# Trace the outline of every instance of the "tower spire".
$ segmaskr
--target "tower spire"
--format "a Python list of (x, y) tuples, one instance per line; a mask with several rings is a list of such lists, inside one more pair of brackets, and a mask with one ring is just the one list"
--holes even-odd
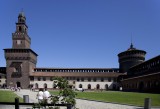
[(131, 42), (130, 49), (133, 49), (132, 37), (132, 32), (131, 34)]
[(137, 48), (134, 48), (133, 44), (132, 33), (131, 34), (131, 42), (130, 46), (128, 50), (135, 50)]

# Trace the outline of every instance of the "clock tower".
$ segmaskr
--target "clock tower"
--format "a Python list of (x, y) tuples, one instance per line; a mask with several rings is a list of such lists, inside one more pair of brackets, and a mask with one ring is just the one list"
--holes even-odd
[(14, 33), (12, 33), (12, 48), (4, 49), (5, 53), (6, 64), (7, 82), (7, 87), (15, 87), (28, 88), (30, 84), (31, 79), (30, 74), (32, 71), (36, 66), (37, 60), (37, 56), (38, 56), (31, 48), (30, 50), (31, 39), (28, 35), (28, 27), (26, 24), (26, 18), (23, 12), (20, 12), (18, 16), (18, 21), (16, 24), (16, 29)]
[(18, 17), (18, 22), (16, 24), (16, 29), (15, 33), (12, 33), (12, 35), (13, 43), (12, 48), (30, 48), (31, 40), (29, 36), (28, 35), (28, 26), (26, 24), (26, 18), (23, 12), (21, 12)]

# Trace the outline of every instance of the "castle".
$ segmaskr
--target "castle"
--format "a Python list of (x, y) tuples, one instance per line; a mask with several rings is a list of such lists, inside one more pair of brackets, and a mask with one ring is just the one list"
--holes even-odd
[(26, 23), (26, 17), (22, 11), (18, 16), (18, 21), (16, 24), (16, 31), (12, 35), (12, 48), (4, 49), (6, 62), (6, 67), (0, 67), (0, 86), (14, 87), (15, 86), (20, 87), (25, 89), (33, 86), (36, 88), (45, 88), (54, 89), (55, 87), (53, 80), (54, 77), (62, 77), (68, 80), (71, 88), (82, 88), (88, 90), (98, 89), (109, 90), (119, 90), (120, 86), (125, 91), (137, 91), (160, 92), (160, 55), (153, 58), (145, 62), (145, 56), (146, 52), (142, 50), (139, 50), (133, 47), (133, 44), (131, 44), (130, 48), (127, 50), (118, 54), (119, 62), (119, 68), (36, 68), (37, 58), (38, 55), (30, 48), (31, 43), (31, 39), (28, 34), (28, 27)]

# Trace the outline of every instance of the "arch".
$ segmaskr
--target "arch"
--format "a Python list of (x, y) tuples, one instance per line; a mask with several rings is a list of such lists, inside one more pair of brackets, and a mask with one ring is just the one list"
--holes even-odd
[(53, 84), (53, 88), (55, 89), (56, 88), (56, 84), (54, 82)]
[(108, 84), (106, 84), (105, 87), (106, 90), (108, 90)]
[(138, 86), (139, 91), (143, 91), (144, 87), (144, 83), (141, 81), (139, 84), (139, 88)]
[(147, 87), (149, 90), (150, 86), (150, 81), (148, 81), (147, 83)]
[(16, 82), (17, 87), (21, 87), (21, 83), (20, 82)]
[(98, 83), (96, 86), (96, 89), (100, 89), (100, 85)]
[(91, 84), (88, 84), (88, 89), (91, 89)]
[(83, 88), (82, 84), (79, 84), (79, 88)]
[(35, 83), (35, 88), (38, 89), (39, 87), (38, 83)]
[(20, 25), (19, 27), (19, 31), (21, 32), (22, 31), (22, 27)]
[(47, 85), (48, 84), (44, 83), (44, 88), (47, 89)]
[(116, 84), (113, 84), (113, 90), (116, 90)]

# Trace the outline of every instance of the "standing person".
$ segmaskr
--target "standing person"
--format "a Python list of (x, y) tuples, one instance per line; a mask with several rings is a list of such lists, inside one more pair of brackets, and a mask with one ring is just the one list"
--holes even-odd
[(43, 97), (46, 103), (48, 103), (48, 100), (50, 96), (51, 96), (49, 91), (48, 91), (46, 87), (45, 90), (43, 94)]
[(43, 100), (43, 90), (44, 89), (40, 88), (38, 93), (37, 94), (37, 98), (39, 103), (41, 103)]

